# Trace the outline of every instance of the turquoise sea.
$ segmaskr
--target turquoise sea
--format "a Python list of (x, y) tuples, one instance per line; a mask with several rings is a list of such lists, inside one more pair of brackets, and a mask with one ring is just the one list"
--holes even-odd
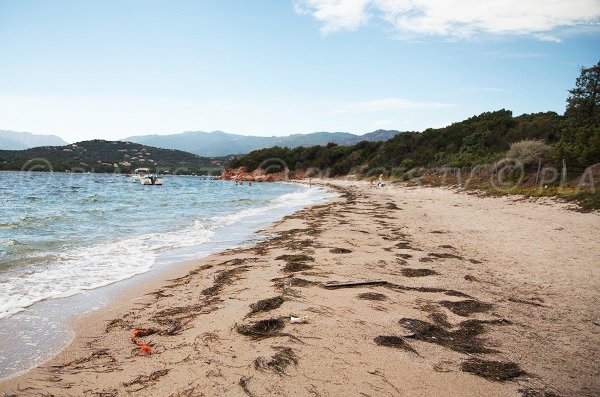
[[(15, 172), (0, 172), (0, 334), (11, 335), (14, 324), (32, 319), (37, 307), (49, 302), (83, 294), (150, 271), (161, 263), (173, 264), (207, 255), (212, 252), (246, 243), (254, 238), (256, 232), (282, 217), (306, 206), (324, 201), (328, 193), (321, 189), (286, 183), (258, 183), (236, 186), (234, 182), (213, 180), (199, 177), (166, 176), (163, 186), (143, 186), (122, 175)], [(26, 356), (19, 343), (32, 343), (16, 336), (11, 343), (0, 344), (0, 373), (26, 367), (27, 362), (16, 365), (6, 350), (13, 349)], [(36, 318), (38, 326), (55, 319)]]

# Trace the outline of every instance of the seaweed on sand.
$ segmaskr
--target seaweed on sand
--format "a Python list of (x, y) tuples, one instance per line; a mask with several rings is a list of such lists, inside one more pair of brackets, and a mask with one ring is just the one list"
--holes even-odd
[(261, 339), (279, 335), (279, 331), (285, 327), (285, 322), (280, 318), (272, 318), (270, 319), (261, 320), (251, 324), (242, 324), (236, 326), (237, 332), (243, 335), (250, 337), (254, 339)]
[(273, 347), (278, 351), (269, 359), (262, 357), (257, 358), (254, 362), (255, 369), (261, 371), (270, 371), (280, 375), (285, 374), (285, 370), (291, 365), (298, 366), (298, 359), (293, 350), (288, 347)]
[(382, 301), (387, 299), (386, 295), (379, 293), (372, 292), (368, 292), (366, 293), (362, 293), (358, 295), (358, 298), (361, 299), (365, 300)]
[(304, 262), (314, 261), (314, 258), (308, 255), (302, 254), (288, 254), (276, 257), (277, 260), (283, 260), (287, 262), (286, 266), (284, 266), (283, 271), (287, 273), (297, 272), (310, 269), (313, 267)]
[(479, 336), (485, 332), (484, 323), (497, 323), (474, 320), (470, 320), (460, 323), (456, 330), (450, 330), (442, 326), (415, 319), (402, 318), (399, 323), (415, 334), (414, 339), (436, 344), (458, 352), (471, 354), (476, 353), (491, 353), (496, 351), (486, 348)]
[(317, 282), (312, 281), (304, 279), (293, 277), (292, 276), (289, 280), (289, 285), (293, 287), (307, 287), (318, 284)]
[(486, 303), (471, 299), (460, 301), (443, 301), (439, 302), (440, 304), (448, 309), (455, 314), (465, 317), (470, 315), (474, 313), (487, 312), (493, 308), (493, 304)]
[(284, 266), (283, 271), (287, 273), (303, 271), (306, 270), (311, 269), (314, 267), (302, 262), (289, 262)]
[(430, 258), (431, 257), (445, 259), (465, 259), (462, 257), (454, 254), (446, 253), (429, 253)]
[(131, 325), (127, 324), (122, 318), (118, 318), (110, 321), (107, 325), (105, 329), (106, 334), (107, 333), (116, 328), (125, 329), (131, 328)]
[(202, 294), (207, 296), (216, 295), (222, 290), (224, 286), (232, 283), (241, 274), (249, 270), (249, 266), (240, 266), (237, 267), (221, 271), (215, 278), (212, 286), (207, 288), (202, 291)]
[(408, 344), (407, 344), (404, 338), (397, 336), (377, 336), (374, 340), (377, 345), (401, 349), (415, 353), (418, 353)]
[(443, 293), (449, 296), (454, 296), (459, 297), (470, 298), (472, 297), (468, 295), (459, 291), (445, 289), (441, 288), (429, 287), (412, 287), (404, 286), (392, 283), (386, 283), (385, 287), (393, 290), (402, 291), (414, 291), (426, 293)]
[(473, 358), (466, 361), (461, 364), (461, 370), (464, 372), (468, 372), (480, 376), (489, 380), (502, 382), (526, 375), (526, 372), (521, 369), (516, 363), (496, 361), (491, 361)]
[(107, 367), (109, 364), (116, 363), (116, 359), (111, 355), (109, 349), (101, 349), (97, 350), (94, 350), (89, 356), (77, 359), (63, 364), (57, 365), (50, 367), (56, 369), (61, 369), (68, 368), (74, 370), (81, 369), (80, 365), (85, 364), (88, 366), (94, 366), (89, 363), (95, 362), (99, 360), (105, 360), (99, 366), (103, 368)]
[(240, 378), (240, 379), (238, 383), (239, 385), (247, 396), (252, 397), (256, 396), (249, 390), (248, 385), (251, 378), (245, 377)]
[(302, 254), (288, 254), (284, 255), (280, 255), (275, 258), (277, 260), (283, 260), (287, 262), (299, 262), (314, 261), (314, 258), (308, 255)]
[(439, 274), (435, 271), (430, 269), (422, 268), (417, 269), (409, 268), (403, 268), (405, 269), (401, 269), (401, 273), (406, 277), (422, 277)]
[(337, 254), (343, 254), (352, 253), (353, 251), (349, 249), (345, 248), (333, 248), (329, 251), (332, 253)]
[[(183, 306), (170, 307), (157, 312), (152, 317), (153, 320), (160, 324), (167, 325), (171, 325), (173, 330), (171, 335), (180, 330), (181, 326), (187, 324), (192, 319), (202, 314), (208, 314), (212, 309), (209, 303), (200, 303)], [(178, 324), (175, 327), (174, 324)]]
[(164, 369), (158, 370), (153, 372), (148, 375), (140, 375), (132, 380), (121, 384), (125, 387), (130, 387), (135, 385), (138, 386), (134, 391), (138, 391), (146, 388), (157, 382), (161, 377), (165, 376), (169, 373), (170, 369)]
[(265, 312), (273, 310), (279, 308), (283, 303), (285, 299), (281, 296), (274, 297), (260, 300), (250, 305), (251, 310), (249, 316), (260, 312)]

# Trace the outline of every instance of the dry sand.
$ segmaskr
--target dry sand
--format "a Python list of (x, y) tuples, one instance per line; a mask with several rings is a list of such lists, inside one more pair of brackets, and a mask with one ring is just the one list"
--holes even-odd
[[(386, 187), (378, 190), (360, 182), (335, 181), (340, 197), (330, 203), (303, 210), (274, 226), (276, 237), (252, 247), (228, 251), (191, 264), (181, 276), (133, 291), (113, 305), (78, 321), (75, 343), (48, 364), (0, 384), (0, 389), (9, 395), (106, 396), (128, 395), (153, 396), (257, 396), (278, 395), (311, 396), (600, 396), (600, 314), (599, 303), (600, 214), (580, 214), (559, 203), (522, 201), (514, 198), (484, 198), (439, 188)], [(152, 345), (153, 354), (141, 356), (129, 337), (135, 327), (156, 329), (157, 333), (139, 339)], [(334, 289), (322, 288), (326, 281), (384, 279), (387, 285)], [(307, 324), (290, 324), (289, 315), (307, 316)]]

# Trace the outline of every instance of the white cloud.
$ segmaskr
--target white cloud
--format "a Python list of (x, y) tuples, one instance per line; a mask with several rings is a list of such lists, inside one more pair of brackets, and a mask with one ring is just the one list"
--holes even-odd
[(392, 25), (401, 38), (410, 39), (423, 36), (441, 37), (455, 39), (469, 39), (481, 34), (502, 35), (530, 35), (544, 41), (559, 42), (556, 31), (563, 28), (580, 27), (584, 29), (600, 24), (600, 1), (596, 0), (415, 0), (296, 0), (295, 8), (298, 13), (312, 16), (322, 23), (321, 32), (326, 33), (345, 30), (354, 30), (365, 24), (371, 19), (377, 17)]
[(352, 112), (365, 112), (388, 111), (393, 111), (419, 109), (435, 109), (446, 108), (456, 106), (455, 104), (438, 102), (424, 102), (414, 101), (402, 98), (384, 98), (380, 99), (357, 102), (346, 105), (338, 109), (334, 113), (336, 114)]
[(312, 15), (314, 18), (323, 23), (321, 30), (324, 33), (343, 30), (353, 30), (357, 28), (368, 21), (370, 16), (365, 10), (371, 0), (302, 0), (295, 2), (295, 9), (297, 13), (304, 15)]

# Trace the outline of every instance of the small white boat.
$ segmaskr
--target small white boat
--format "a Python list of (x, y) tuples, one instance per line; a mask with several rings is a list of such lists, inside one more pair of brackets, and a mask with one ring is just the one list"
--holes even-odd
[(143, 177), (149, 174), (150, 170), (147, 168), (137, 168), (139, 169), (135, 169), (132, 175), (130, 176), (131, 180), (137, 182), (137, 181), (141, 181), (142, 177)]
[(148, 168), (139, 168), (134, 170), (134, 174), (131, 176), (131, 180), (135, 182), (139, 182), (143, 185), (163, 185), (163, 178), (156, 174), (152, 174)]
[(142, 176), (140, 180), (141, 184), (144, 185), (155, 185), (162, 186), (163, 182), (163, 178), (156, 174), (147, 174), (143, 176)]

